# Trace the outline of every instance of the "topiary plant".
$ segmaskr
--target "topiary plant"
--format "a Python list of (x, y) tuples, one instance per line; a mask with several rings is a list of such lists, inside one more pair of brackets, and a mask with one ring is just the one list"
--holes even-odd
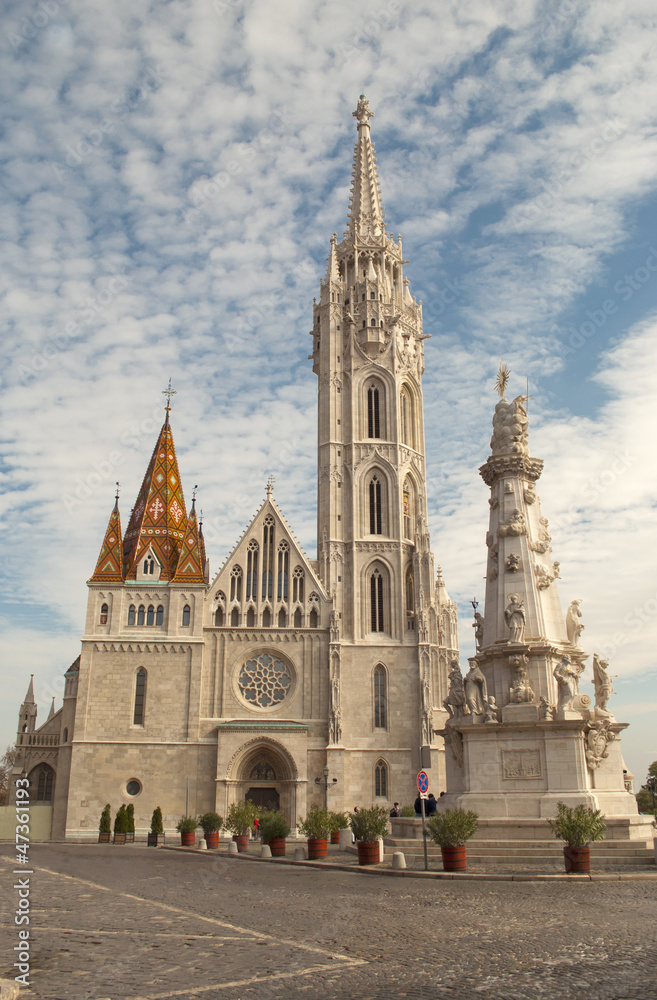
[(111, 825), (111, 810), (109, 802), (102, 811), (99, 823), (99, 833), (110, 833), (112, 828)]
[(369, 809), (361, 808), (358, 813), (353, 813), (350, 818), (350, 826), (355, 839), (361, 843), (373, 843), (387, 836), (389, 814), (387, 808), (373, 805)]
[(478, 818), (476, 813), (458, 808), (456, 809), (447, 809), (430, 817), (426, 824), (429, 836), (438, 846), (450, 848), (464, 846), (469, 839), (474, 835), (478, 826)]
[(289, 836), (290, 832), (290, 826), (283, 814), (277, 811), (266, 810), (262, 812), (259, 818), (259, 831), (263, 842), (268, 843), (277, 838), (285, 838)]
[(128, 818), (126, 812), (126, 805), (121, 805), (115, 816), (114, 823), (114, 833), (124, 833), (128, 832)]
[(316, 805), (312, 805), (309, 810), (305, 820), (299, 819), (299, 830), (307, 839), (312, 840), (322, 839), (326, 838), (330, 827), (330, 821), (329, 814), (327, 810)]
[(159, 806), (153, 811), (151, 822), (150, 831), (153, 834), (162, 834), (164, 833), (162, 812)]
[(215, 812), (209, 812), (200, 816), (197, 823), (202, 827), (204, 834), (216, 832), (221, 829), (223, 822), (223, 818)]
[(605, 819), (601, 812), (581, 805), (572, 808), (559, 801), (557, 805), (557, 817), (553, 820), (548, 819), (548, 824), (555, 837), (564, 841), (570, 847), (585, 847), (590, 843), (604, 839), (606, 828)]
[(130, 832), (134, 833), (135, 829), (134, 814), (134, 804), (129, 803), (126, 808), (126, 832)]

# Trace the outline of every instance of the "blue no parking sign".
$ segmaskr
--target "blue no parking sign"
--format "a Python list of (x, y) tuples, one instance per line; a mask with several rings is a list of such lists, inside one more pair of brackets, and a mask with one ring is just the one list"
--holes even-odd
[(428, 774), (424, 771), (420, 771), (417, 776), (417, 785), (418, 789), (421, 794), (425, 794), (428, 789), (429, 783)]

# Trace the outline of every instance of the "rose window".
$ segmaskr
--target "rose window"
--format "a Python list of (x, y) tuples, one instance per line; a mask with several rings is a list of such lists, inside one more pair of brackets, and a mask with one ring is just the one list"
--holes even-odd
[(239, 690), (246, 702), (261, 708), (267, 708), (280, 703), (284, 700), (291, 689), (293, 681), (293, 677), (290, 667), (283, 661), (267, 654), (262, 654), (255, 658), (247, 660), (241, 669), (238, 679)]

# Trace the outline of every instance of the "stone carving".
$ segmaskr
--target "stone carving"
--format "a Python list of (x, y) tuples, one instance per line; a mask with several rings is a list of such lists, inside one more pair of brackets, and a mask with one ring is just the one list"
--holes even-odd
[(547, 552), (550, 548), (551, 536), (548, 530), (548, 521), (545, 517), (540, 517), (539, 522), (541, 526), (539, 530), (539, 539), (530, 542), (530, 547), (535, 551), (542, 553)]
[(554, 669), (553, 674), (557, 682), (558, 688), (558, 698), (557, 709), (561, 711), (573, 709), (574, 700), (579, 693), (579, 680), (580, 672), (576, 666), (571, 666), (571, 659), (568, 654), (564, 654), (561, 660)]
[(337, 610), (333, 609), (330, 616), (330, 642), (335, 643), (340, 641), (340, 616)]
[(510, 553), (506, 560), (505, 566), (507, 572), (517, 572), (521, 567), (521, 560), (519, 556), (514, 553)]
[(508, 481), (504, 483), (504, 494), (513, 494), (513, 487), (512, 482)]
[(513, 779), (534, 779), (542, 777), (542, 768), (540, 751), (532, 749), (525, 749), (521, 750), (502, 750), (503, 778), (508, 780)]
[(334, 744), (340, 744), (342, 739), (341, 718), (341, 709), (338, 707), (331, 717), (329, 723), (329, 743)]
[(539, 721), (553, 721), (555, 712), (555, 708), (550, 704), (545, 696), (541, 696), (539, 700)]
[(443, 700), (443, 706), (449, 714), (449, 720), (453, 719), (457, 720), (463, 717), (466, 713), (466, 701), (463, 678), (461, 672), (459, 663), (457, 659), (453, 659), (450, 664), (449, 681), (450, 685), (447, 697)]
[(453, 757), (458, 767), (462, 768), (464, 763), (463, 746), (463, 739), (461, 733), (454, 728), (449, 726), (444, 730), (445, 736), (445, 742), (449, 747)]
[(244, 700), (248, 703), (260, 708), (268, 708), (281, 702), (286, 698), (293, 685), (293, 676), (291, 668), (283, 661), (267, 654), (262, 654), (254, 658), (247, 660), (241, 668), (238, 678), (238, 686)]
[(494, 696), (489, 696), (485, 712), (485, 716), (484, 720), (485, 724), (498, 724), (498, 709)]
[(547, 589), (555, 579), (560, 578), (560, 563), (556, 560), (550, 568), (541, 563), (536, 563), (535, 567), (537, 578), (537, 585), (539, 589)]
[(512, 594), (508, 598), (509, 602), (504, 612), (505, 621), (509, 630), (509, 642), (515, 642), (522, 643), (524, 639), (524, 632), (526, 620), (526, 615), (523, 603), (521, 599), (518, 595)]
[(585, 744), (585, 755), (588, 767), (592, 770), (596, 770), (608, 756), (607, 744), (615, 740), (615, 735), (610, 729), (610, 719), (604, 719), (589, 724), (584, 736)]
[(475, 642), (477, 651), (481, 649), (483, 642), (484, 619), (482, 614), (475, 611), (474, 616), (474, 621), (472, 626), (475, 630)]
[(533, 703), (535, 698), (534, 693), (530, 685), (526, 668), (528, 658), (525, 654), (510, 656), (509, 663), (514, 671), (511, 684), (509, 696), (509, 701), (514, 704)]
[(527, 504), (532, 504), (536, 501), (537, 497), (534, 483), (526, 483), (524, 490), (524, 498)]
[(579, 640), (584, 627), (583, 623), (581, 622), (582, 614), (579, 607), (581, 603), (581, 599), (573, 599), (566, 614), (566, 626), (568, 641), (577, 648), (581, 648)]
[(433, 725), (433, 714), (430, 683), (429, 658), (426, 652), (422, 658), (425, 662), (421, 687), (422, 703), (421, 719), (422, 737), (423, 746), (430, 744)]
[(497, 497), (493, 495), (489, 500), (488, 502), (491, 509), (495, 509), (499, 506), (499, 501)]
[(593, 660), (593, 679), (595, 691), (595, 719), (615, 721), (614, 716), (609, 712), (608, 707), (609, 698), (613, 692), (613, 687), (611, 679), (608, 673), (608, 660), (600, 658), (594, 653)]
[(491, 438), (490, 445), (493, 456), (500, 455), (528, 455), (528, 419), (524, 406), (525, 397), (518, 396), (511, 403), (502, 397), (496, 406), (493, 418), (493, 434)]
[(486, 679), (475, 658), (469, 658), (470, 668), (464, 679), (464, 686), (466, 702), (468, 708), (473, 715), (484, 715), (487, 707), (488, 697)]
[(526, 525), (524, 516), (520, 510), (515, 508), (510, 515), (498, 528), (498, 537), (515, 536), (519, 536), (526, 533)]

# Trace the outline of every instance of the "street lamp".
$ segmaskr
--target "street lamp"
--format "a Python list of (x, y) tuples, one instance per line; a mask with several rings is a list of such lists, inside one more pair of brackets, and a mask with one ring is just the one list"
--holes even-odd
[[(315, 777), (315, 784), (319, 785), (324, 784), (325, 809), (328, 811), (328, 799), (329, 777), (330, 771), (328, 765), (325, 765), (323, 769), (323, 777)], [(333, 778), (331, 783), (332, 785), (336, 784), (338, 780), (337, 778)]]

